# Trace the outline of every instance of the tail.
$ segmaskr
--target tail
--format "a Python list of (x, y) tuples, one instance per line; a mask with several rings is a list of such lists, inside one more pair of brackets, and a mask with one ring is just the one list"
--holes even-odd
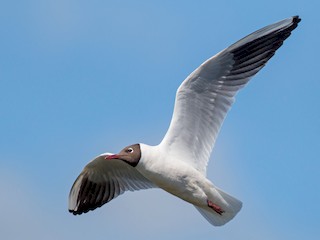
[(196, 208), (208, 222), (215, 226), (221, 226), (228, 222), (235, 217), (235, 216), (240, 210), (242, 206), (242, 202), (233, 197), (219, 189), (216, 188), (216, 189), (223, 199), (225, 203), (223, 206), (221, 206), (224, 212), (221, 215), (217, 213), (210, 208), (209, 207), (205, 207), (195, 206)]

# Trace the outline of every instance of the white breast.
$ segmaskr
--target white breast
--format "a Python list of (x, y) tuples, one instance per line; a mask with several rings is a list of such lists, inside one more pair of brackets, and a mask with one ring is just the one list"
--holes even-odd
[(141, 173), (152, 182), (159, 187), (180, 198), (191, 203), (196, 204), (206, 202), (206, 189), (208, 192), (212, 185), (206, 178), (206, 177), (190, 165), (178, 159), (171, 160), (169, 156), (163, 157), (167, 154), (159, 152), (162, 151), (156, 146), (149, 146), (142, 144), (141, 149), (142, 154), (140, 162), (136, 168)]

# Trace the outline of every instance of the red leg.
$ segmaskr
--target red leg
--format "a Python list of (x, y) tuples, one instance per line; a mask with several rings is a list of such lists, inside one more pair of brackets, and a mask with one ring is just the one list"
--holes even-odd
[(214, 210), (214, 211), (220, 215), (222, 215), (222, 213), (226, 212), (223, 210), (222, 209), (219, 205), (213, 203), (212, 201), (208, 200), (207, 201), (208, 206)]

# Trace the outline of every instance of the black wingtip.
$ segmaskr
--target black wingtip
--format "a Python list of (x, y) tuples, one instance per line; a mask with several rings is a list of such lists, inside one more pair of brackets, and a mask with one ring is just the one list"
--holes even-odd
[(297, 15), (292, 17), (293, 29), (297, 27), (299, 22), (301, 21), (301, 18)]
[(80, 215), (84, 212), (80, 212), (69, 209), (69, 211), (68, 209), (69, 213), (71, 213), (76, 216), (76, 215)]
[(293, 23), (297, 24), (298, 23), (301, 21), (301, 17), (300, 19), (299, 15), (295, 15), (297, 16), (293, 16)]
[(297, 15), (295, 16), (293, 16), (292, 19), (292, 23), (290, 27), (288, 29), (290, 32), (294, 30), (296, 27), (297, 29), (298, 24), (301, 20), (301, 18)]

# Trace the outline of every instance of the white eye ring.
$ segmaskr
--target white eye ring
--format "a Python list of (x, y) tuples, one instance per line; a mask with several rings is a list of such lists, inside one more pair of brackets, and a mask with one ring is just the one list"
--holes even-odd
[(128, 148), (126, 152), (129, 153), (130, 153), (134, 152), (133, 148)]

